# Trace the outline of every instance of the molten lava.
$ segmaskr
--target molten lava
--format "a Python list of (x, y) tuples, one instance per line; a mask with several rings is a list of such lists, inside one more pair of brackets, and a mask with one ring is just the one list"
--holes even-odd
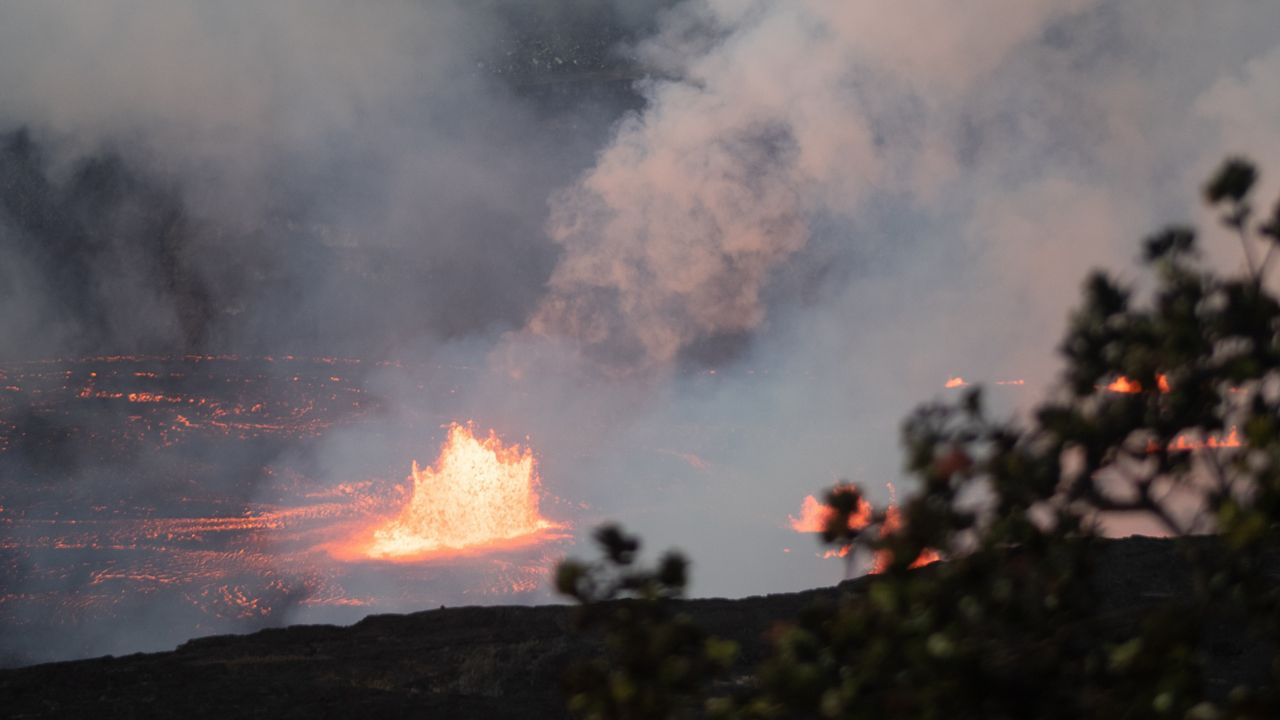
[[(1143, 386), (1138, 381), (1130, 379), (1124, 376), (1119, 376), (1116, 380), (1105, 386), (1105, 390), (1112, 392), (1124, 394), (1133, 394), (1143, 392)], [(1162, 393), (1166, 393), (1170, 392), (1170, 386), (1166, 375), (1160, 373), (1157, 377), (1157, 382), (1158, 390)]]
[[(886, 511), (886, 516), (881, 529), (882, 536), (888, 536), (893, 534), (901, 527), (901, 515), (894, 502), (889, 505)], [(935, 550), (931, 548), (925, 548), (908, 567), (912, 569), (922, 567), (940, 561), (942, 556)], [(882, 550), (876, 554), (871, 572), (873, 574), (884, 573), (893, 562), (893, 554), (886, 550)]]
[(416, 461), (412, 464), (413, 495), (397, 516), (374, 530), (363, 554), (373, 558), (400, 559), (442, 551), (455, 551), (496, 546), (530, 537), (555, 525), (539, 515), (539, 483), (531, 450), (516, 445), (505, 446), (492, 430), (487, 438), (477, 438), (471, 427), (454, 423), (449, 429), (448, 437), (434, 466), (420, 469)]
[[(1170, 452), (1187, 452), (1206, 449), (1238, 448), (1243, 446), (1239, 436), (1237, 428), (1233, 426), (1225, 437), (1211, 434), (1204, 439), (1193, 439), (1185, 434), (1176, 437), (1165, 448)], [(1160, 446), (1154, 441), (1149, 441), (1147, 447), (1147, 452), (1157, 452)]]
[[(802, 501), (800, 517), (788, 516), (790, 528), (799, 533), (821, 533), (826, 529), (836, 510), (821, 502), (811, 494)], [(880, 531), (883, 538), (891, 535), (898, 530), (901, 524), (901, 517), (896, 505), (896, 493), (891, 483), (890, 488), (893, 499), (887, 509)], [(860, 530), (870, 525), (872, 512), (870, 504), (863, 498), (859, 498), (857, 511), (849, 517), (848, 525), (851, 530)], [(893, 559), (892, 554), (887, 550), (879, 550), (874, 557), (871, 574), (880, 574), (889, 567)], [(940, 554), (934, 549), (926, 549), (911, 563), (910, 568), (918, 568), (941, 560)], [(847, 557), (852, 549), (848, 544), (840, 547), (822, 552), (819, 556), (825, 559)]]
[[(821, 502), (814, 495), (807, 495), (802, 502), (800, 517), (788, 516), (789, 524), (792, 529), (799, 533), (820, 533), (824, 531), (835, 512), (833, 508)], [(853, 530), (860, 530), (869, 524), (871, 517), (871, 507), (865, 499), (859, 498), (857, 512), (851, 515), (848, 522), (849, 528)]]

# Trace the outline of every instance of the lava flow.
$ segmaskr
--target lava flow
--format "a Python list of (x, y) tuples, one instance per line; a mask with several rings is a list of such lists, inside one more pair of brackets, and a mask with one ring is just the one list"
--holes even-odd
[[(467, 457), (416, 472), (426, 492), (420, 508), (438, 507), (459, 533), (462, 520), (488, 517), (430, 482), (445, 483), (462, 495), (475, 490), (507, 507), (532, 508), (532, 514), (513, 513), (538, 531), (509, 540), (434, 552), (431, 562), (385, 562), (410, 556), (370, 555), (376, 530), (400, 524), (405, 537), (413, 538), (408, 486), (394, 481), (400, 462), (361, 454), (339, 472), (327, 467), (346, 438), (384, 435), (384, 402), (364, 388), (367, 376), (385, 372), (386, 363), (339, 358), (200, 356), (113, 356), (0, 363), (0, 665), (165, 649), (196, 635), (240, 632), (292, 622), (351, 623), (370, 613), (407, 612), (428, 606), (540, 600), (549, 597), (549, 572), (564, 550), (553, 541), (565, 539), (538, 515), (533, 457), (527, 451), (504, 448), (495, 437), (452, 443), (483, 466), (483, 448), (514, 469), (510, 477), (524, 482), (525, 494), (495, 492), (483, 483), (461, 484)], [(460, 412), (449, 403), (459, 385), (472, 380), (468, 367), (430, 366), (414, 368), (416, 384), (402, 384), (405, 413), (396, 420), (412, 427), (436, 427)], [(338, 563), (325, 549), (364, 528), (362, 551)], [(436, 527), (428, 534), (443, 546), (467, 545), (461, 534), (441, 534)], [(491, 538), (521, 530), (517, 522), (487, 536)], [(520, 548), (490, 553), (495, 544)]]
[[(1142, 385), (1138, 381), (1130, 379), (1124, 376), (1119, 376), (1117, 379), (1105, 386), (1106, 391), (1123, 394), (1132, 394), (1141, 393), (1143, 389)], [(1158, 390), (1162, 393), (1168, 393), (1171, 389), (1166, 375), (1160, 373), (1157, 377), (1157, 382)]]
[(412, 465), (413, 495), (398, 515), (375, 529), (351, 548), (336, 550), (338, 557), (361, 556), (378, 559), (411, 560), (439, 553), (496, 549), (538, 541), (545, 531), (559, 527), (539, 515), (539, 482), (532, 450), (515, 445), (505, 446), (492, 430), (486, 438), (476, 438), (471, 425), (451, 424), (447, 438), (434, 467), (420, 468), (415, 460)]

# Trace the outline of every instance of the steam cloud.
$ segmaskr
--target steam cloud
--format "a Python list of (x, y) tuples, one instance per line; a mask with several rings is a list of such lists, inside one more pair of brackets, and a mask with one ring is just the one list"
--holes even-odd
[[(985, 16), (942, 2), (920, 4), (908, 13), (885, 12), (872, 3), (786, 2), (688, 3), (666, 17), (661, 33), (640, 45), (638, 54), (666, 77), (647, 84), (645, 112), (625, 118), (589, 173), (555, 199), (550, 234), (565, 250), (532, 328), (567, 334), (609, 359), (664, 364), (704, 338), (753, 332), (766, 317), (764, 292), (774, 273), (807, 244), (811, 216), (854, 213), (869, 186), (896, 184), (909, 188), (939, 182), (919, 174), (947, 171), (929, 164), (949, 160), (927, 156), (946, 142), (927, 128), (916, 137), (892, 138), (883, 102), (917, 93), (927, 117), (952, 95), (960, 95), (1047, 21), (1070, 13), (1085, 3), (1040, 6), (1016, 2), (991, 3)], [(985, 18), (1002, 20), (986, 33)], [(893, 162), (907, 164), (894, 174)]]
[[(900, 473), (892, 443), (900, 417), (956, 373), (973, 380), (1020, 377), (1029, 383), (994, 399), (1011, 413), (1037, 396), (1058, 368), (1052, 351), (1085, 272), (1102, 264), (1130, 277), (1138, 239), (1164, 221), (1201, 220), (1194, 190), (1225, 153), (1250, 153), (1263, 163), (1265, 199), (1280, 193), (1276, 130), (1280, 125), (1280, 10), (1265, 3), (1095, 0), (884, 3), (834, 0), (739, 0), (219, 3), (149, 0), (94, 4), (55, 0), (0, 9), (0, 361), (117, 352), (299, 353), (413, 360), (418, 369), (375, 373), (367, 382), (390, 406), (384, 426), (336, 433), (318, 448), (286, 448), (339, 483), (371, 466), (403, 466), (434, 448), (426, 410), (396, 406), (440, 364), (471, 374), (456, 394), (441, 392), (430, 411), (532, 438), (550, 492), (588, 506), (580, 525), (610, 516), (693, 555), (698, 593), (736, 595), (830, 582), (832, 566), (780, 554), (780, 545), (801, 545), (783, 526), (800, 498), (841, 477), (878, 491)], [(69, 445), (57, 468), (41, 468), (71, 496), (100, 498), (114, 492)], [(66, 648), (62, 655), (131, 650), (146, 611), (114, 637)], [(261, 447), (227, 465), (241, 475), (269, 460)], [(247, 480), (226, 485), (247, 500), (264, 489)], [(4, 478), (10, 508), (28, 479)], [(168, 473), (137, 456), (134, 477)], [(1229, 266), (1237, 255), (1208, 246), (1214, 261)], [(119, 418), (83, 416), (86, 431)]]

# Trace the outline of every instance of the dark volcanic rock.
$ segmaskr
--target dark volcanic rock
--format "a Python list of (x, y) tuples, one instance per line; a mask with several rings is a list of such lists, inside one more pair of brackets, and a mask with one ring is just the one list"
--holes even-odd
[[(217, 636), (190, 641), (172, 652), (47, 664), (0, 672), (0, 705), (11, 717), (237, 717), (400, 716), (408, 712), (438, 711), (440, 717), (497, 718), (562, 717), (564, 707), (558, 691), (560, 672), (571, 655), (593, 651), (589, 642), (571, 632), (571, 609), (563, 606), (450, 608), (405, 615), (372, 616), (350, 627), (303, 626), (266, 630), (243, 636)], [(746, 660), (759, 657), (764, 647), (762, 632), (777, 621), (791, 616), (825, 590), (736, 600), (689, 600), (688, 609), (714, 632), (743, 640)]]
[[(298, 626), (239, 636), (217, 636), (190, 641), (171, 652), (57, 663), (0, 671), (0, 707), (6, 717), (282, 717), (560, 718), (565, 715), (558, 689), (561, 670), (572, 656), (592, 653), (594, 645), (571, 631), (571, 609), (563, 606), (446, 608), (401, 616), (372, 616), (350, 627)], [(1098, 586), (1105, 615), (1132, 615), (1154, 601), (1186, 593), (1191, 574), (1170, 540), (1132, 538), (1108, 542), (1099, 553)], [(860, 578), (836, 588), (732, 600), (690, 600), (683, 607), (711, 632), (742, 644), (744, 671), (765, 653), (767, 631), (817, 599), (867, 582)], [(1227, 614), (1211, 623), (1205, 646), (1215, 685), (1224, 689), (1242, 681), (1263, 681), (1272, 651), (1254, 639)], [(1212, 548), (1208, 539), (1196, 545)]]

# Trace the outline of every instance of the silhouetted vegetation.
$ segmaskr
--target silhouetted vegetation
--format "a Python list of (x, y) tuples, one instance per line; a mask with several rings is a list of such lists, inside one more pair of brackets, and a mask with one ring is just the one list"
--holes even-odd
[[(863, 500), (850, 485), (832, 489), (825, 543), (892, 557), (883, 573), (842, 593), (837, 601), (810, 608), (772, 636), (771, 651), (748, 675), (730, 677), (734, 647), (703, 632), (672, 602), (685, 588), (686, 564), (678, 554), (667, 554), (655, 569), (635, 566), (639, 540), (612, 526), (597, 533), (604, 557), (590, 564), (570, 560), (558, 568), (557, 589), (581, 603), (580, 624), (604, 632), (607, 655), (576, 666), (565, 677), (571, 712), (589, 718), (719, 717), (946, 718), (1268, 718), (1280, 716), (1280, 662), (1230, 674), (1207, 666), (1206, 657), (1223, 617), (1274, 653), (1280, 620), (1275, 541), (1280, 512), (1280, 306), (1265, 280), (1280, 234), (1280, 204), (1260, 218), (1251, 199), (1258, 172), (1248, 161), (1231, 158), (1204, 188), (1204, 196), (1243, 253), (1246, 272), (1224, 278), (1206, 267), (1193, 229), (1173, 227), (1146, 239), (1142, 256), (1155, 281), (1151, 292), (1138, 293), (1101, 271), (1089, 278), (1060, 348), (1067, 364), (1059, 387), (1023, 421), (993, 419), (976, 388), (956, 402), (922, 406), (902, 426), (907, 466), (918, 487), (893, 520), (883, 509), (862, 517)], [(1187, 590), (1120, 604), (1106, 602), (1096, 588), (1102, 519), (1123, 514), (1151, 521), (1179, 540), (1189, 574)], [(914, 570), (912, 562), (931, 549), (946, 561)]]

